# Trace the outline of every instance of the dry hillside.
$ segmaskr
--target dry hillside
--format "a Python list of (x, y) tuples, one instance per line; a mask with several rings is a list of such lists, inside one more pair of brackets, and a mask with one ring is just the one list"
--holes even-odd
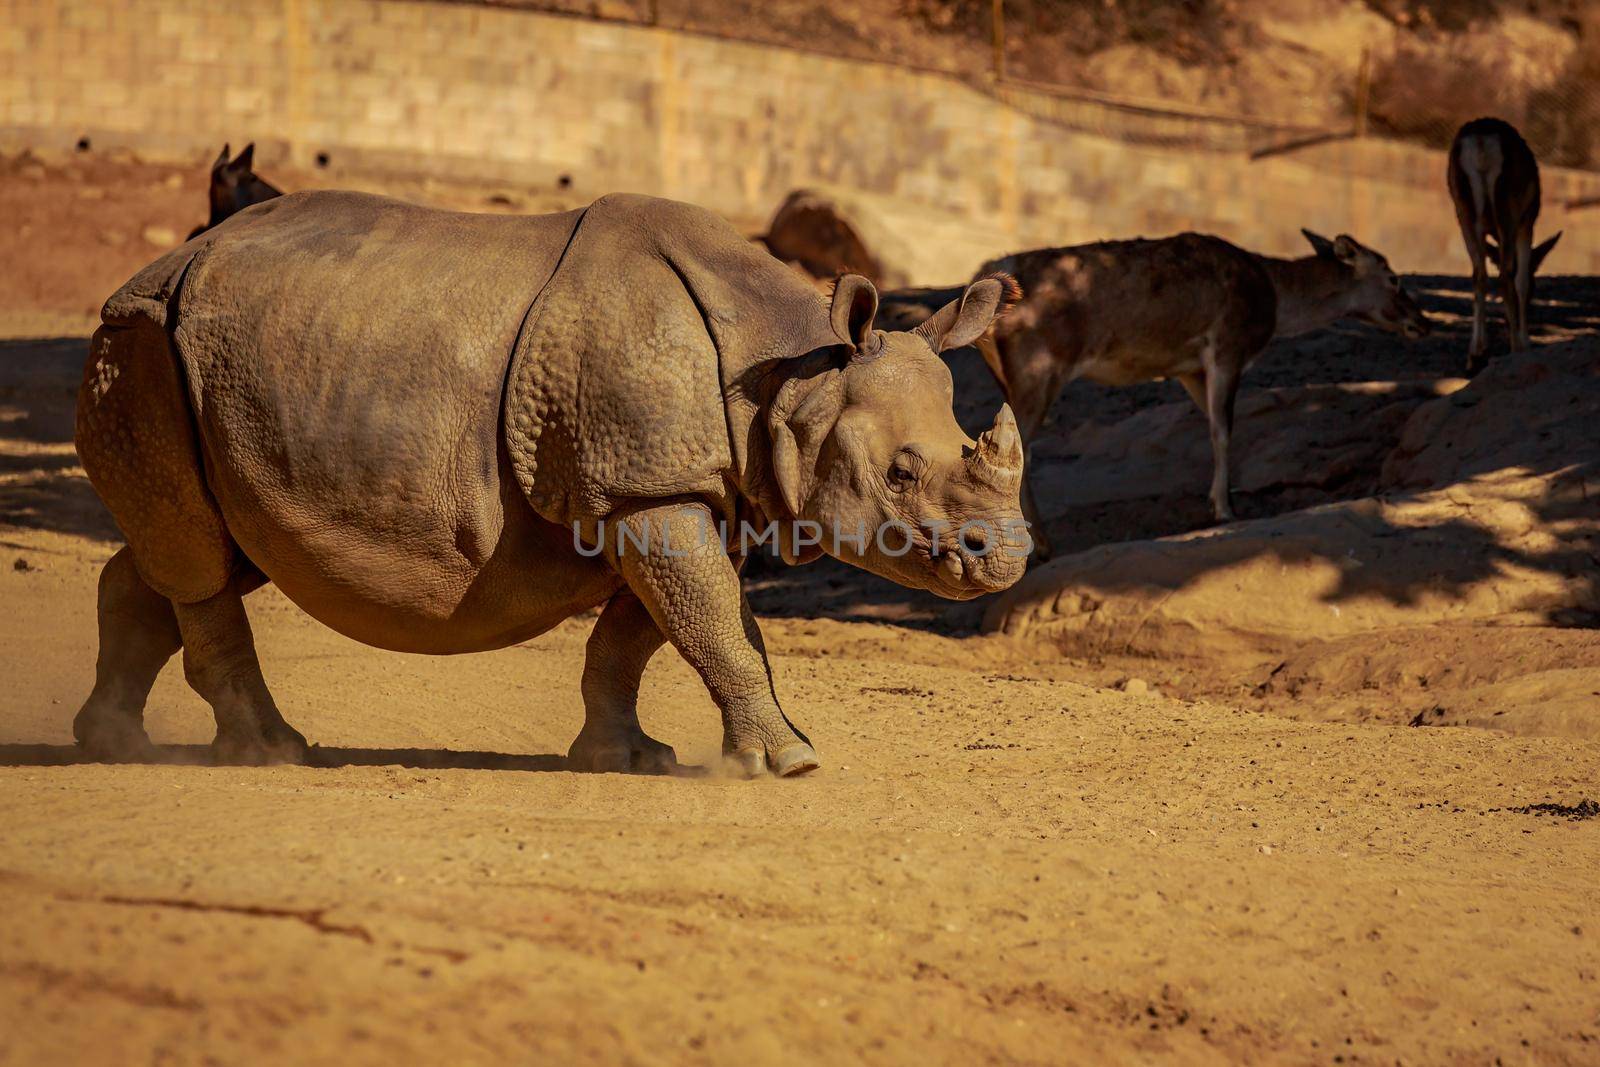
[[(1354, 120), (1363, 50), (1370, 52), (1370, 120), (1372, 130), (1443, 147), (1460, 123), (1484, 113), (1501, 114), (1525, 130), (1543, 159), (1566, 166), (1600, 165), (1600, 26), (1596, 5), (1570, 0), (1005, 0), (1005, 64), (1009, 76), (1190, 108), (1198, 107), (1278, 122), (1344, 128)], [(710, 5), (691, 0), (505, 0), (509, 5), (643, 21), (654, 18), (665, 26), (983, 76), (992, 72), (991, 0), (732, 0)]]

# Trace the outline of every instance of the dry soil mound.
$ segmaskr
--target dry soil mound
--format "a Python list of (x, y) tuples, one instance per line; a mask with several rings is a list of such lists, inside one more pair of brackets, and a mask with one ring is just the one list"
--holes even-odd
[[(1260, 490), (1289, 479), (1331, 479), (1378, 467), (1376, 495), (1176, 537), (1108, 544), (1040, 566), (990, 608), (984, 626), (1077, 659), (1141, 657), (1251, 675), (1264, 695), (1277, 688), (1336, 692), (1450, 674), (1454, 663), (1506, 643), (1484, 627), (1557, 628), (1591, 623), (1600, 611), (1600, 438), (1600, 380), (1592, 343), (1572, 341), (1497, 361), (1473, 382), (1374, 390), (1369, 386), (1262, 391), (1252, 395), (1254, 449), (1240, 466), (1242, 487)], [(1420, 722), (1504, 726), (1498, 708), (1538, 706), (1523, 726), (1534, 732), (1588, 733), (1600, 707), (1593, 663), (1520, 656), (1495, 659), (1506, 669), (1485, 677), (1458, 671), (1459, 690), (1447, 709), (1405, 706), (1406, 715), (1427, 711)], [(1088, 500), (1126, 483), (1145, 493), (1201, 462), (1186, 415), (1160, 407), (1083, 436), (1083, 492)], [(1443, 659), (1428, 654), (1454, 626), (1473, 635)]]

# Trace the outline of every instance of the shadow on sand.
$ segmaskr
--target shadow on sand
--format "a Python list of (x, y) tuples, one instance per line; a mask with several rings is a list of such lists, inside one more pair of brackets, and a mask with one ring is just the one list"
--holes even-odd
[[(1407, 282), (1435, 323), (1433, 334), (1419, 342), (1407, 342), (1368, 326), (1346, 325), (1274, 343), (1246, 374), (1246, 389), (1374, 380), (1431, 380), (1463, 376), (1473, 303), (1469, 279), (1449, 276), (1413, 276)], [(1365, 521), (1366, 534), (1439, 544), (1442, 553), (1408, 580), (1350, 568), (1328, 602), (1376, 596), (1397, 604), (1412, 603), (1423, 590), (1457, 593), (1512, 566), (1559, 574), (1570, 582), (1571, 603), (1600, 603), (1600, 563), (1585, 538), (1566, 540), (1543, 552), (1522, 551), (1496, 540), (1493, 532), (1463, 520), (1421, 529), (1389, 525), (1376, 518)], [(757, 615), (887, 622), (949, 635), (976, 633), (990, 598), (959, 604), (903, 588), (830, 559), (796, 569), (765, 558), (749, 569), (748, 590)], [(1213, 526), (1204, 495), (1209, 470), (1196, 470), (1193, 494), (1120, 500), (1049, 515), (1048, 526), (1059, 557), (1107, 544), (1183, 534)], [(1526, 441), (1496, 453), (1499, 461), (1511, 454), (1526, 474), (1546, 476), (1546, 493), (1524, 502), (1542, 524), (1600, 520), (1600, 438), (1580, 453), (1542, 448), (1538, 438), (1549, 430), (1530, 427)], [(1168, 381), (1116, 388), (1077, 382), (1066, 386), (1033, 453), (1036, 484), (1046, 483), (1066, 455), (1065, 441), (1082, 422), (1115, 423), (1147, 406), (1183, 400), (1182, 390)], [(1591, 277), (1540, 278), (1534, 335), (1558, 361), (1566, 344), (1593, 345), (1600, 330), (1600, 311)], [(1300, 486), (1233, 496), (1241, 520), (1267, 518), (1323, 504), (1372, 496), (1377, 487), (1355, 478), (1332, 487)], [(962, 350), (951, 354), (959, 421), (969, 433), (988, 425), (1002, 396), (976, 352)], [(1224, 529), (1213, 535), (1212, 545), (1237, 547), (1211, 554), (1217, 566), (1229, 566), (1264, 552), (1256, 531)], [(1101, 589), (1112, 596), (1124, 587), (1162, 586), (1162, 575), (1106, 575)], [(1552, 625), (1594, 626), (1593, 612), (1559, 607), (1549, 617)], [(1273, 551), (1289, 566), (1318, 557), (1319, 550), (1303, 541)], [(1505, 341), (1499, 304), (1490, 301), (1491, 359), (1504, 354)], [(1490, 473), (1496, 465), (1464, 457), (1457, 472), (1463, 480)], [(1592, 394), (1558, 398), (1561, 404), (1592, 404)], [(1477, 403), (1477, 393), (1463, 393), (1459, 403)], [(1344, 549), (1330, 545), (1325, 555), (1338, 556)], [(1248, 444), (1248, 425), (1237, 436)]]
[[(523, 755), (492, 752), (439, 749), (396, 749), (334, 748), (314, 746), (307, 766), (320, 769), (379, 766), (395, 766), (416, 769), (461, 769), (548, 772), (569, 770), (566, 757), (552, 754)], [(77, 745), (9, 744), (0, 746), (0, 766), (29, 767), (69, 766), (103, 762), (88, 757)], [(213, 767), (231, 765), (218, 762), (210, 745), (155, 745), (155, 754), (151, 759), (134, 761), (151, 765)]]
[[(87, 341), (76, 338), (0, 341), (0, 523), (118, 541), (116, 528), (76, 464), (72, 453), (73, 405)], [(1430, 338), (1410, 343), (1367, 326), (1349, 325), (1274, 343), (1246, 374), (1246, 388), (1374, 380), (1430, 380), (1463, 374), (1471, 310), (1470, 282), (1460, 276), (1413, 276), (1407, 282), (1437, 326)], [(987, 600), (955, 603), (900, 586), (830, 559), (795, 569), (761, 558), (746, 571), (751, 602), (758, 615), (882, 622), (953, 635), (977, 631)], [(1194, 494), (1140, 499), (1052, 516), (1050, 530), (1061, 555), (1101, 544), (1185, 533), (1211, 525), (1203, 491), (1208, 471), (1196, 470)], [(1332, 598), (1377, 594), (1403, 603), (1425, 584), (1460, 589), (1510, 563), (1557, 572), (1594, 585), (1595, 561), (1587, 545), (1572, 542), (1538, 557), (1513, 551), (1465, 525), (1449, 532), (1452, 542), (1483, 536), (1480, 548), (1405, 588), (1363, 588), (1358, 574)], [(1046, 479), (1065, 456), (1066, 440), (1082, 422), (1113, 423), (1147, 406), (1181, 400), (1183, 392), (1171, 381), (1113, 389), (1080, 382), (1066, 387), (1034, 452), (1035, 479)], [(1591, 277), (1539, 278), (1535, 337), (1595, 335), (1600, 329), (1600, 311)], [(1540, 455), (1528, 471), (1551, 475), (1549, 495), (1529, 505), (1546, 523), (1592, 514), (1588, 484), (1600, 481), (1599, 447), (1583, 455)], [(999, 389), (974, 350), (950, 353), (958, 419), (970, 434), (988, 426), (1001, 400)], [(1235, 494), (1236, 511), (1248, 520), (1366, 495), (1369, 490), (1355, 484), (1328, 489), (1296, 488), (1280, 493)], [(417, 760), (416, 766), (501, 766), (496, 759), (556, 759), (464, 753), (364, 753), (335, 749), (348, 764)], [(1500, 308), (1490, 304), (1491, 356), (1505, 349)], [(1395, 529), (1379, 535), (1417, 537), (1416, 530)]]
[(85, 337), (0, 340), (0, 523), (111, 541), (119, 538), (117, 528), (86, 478), (80, 473), (74, 445), (75, 398), (89, 344)]
[[(535, 772), (539, 773), (575, 771), (565, 756), (554, 754), (515, 754), (498, 752), (416, 748), (389, 749), (326, 747), (313, 745), (306, 768), (329, 770), (357, 767), (397, 767), (422, 770), (482, 770)], [(44, 744), (0, 744), (0, 767), (61, 767), (111, 763), (89, 757), (76, 745)], [(184, 766), (201, 768), (238, 767), (242, 764), (218, 760), (211, 745), (154, 745), (154, 754), (148, 759), (119, 761), (119, 765)], [(681, 763), (668, 777), (696, 778), (711, 775), (712, 768)]]

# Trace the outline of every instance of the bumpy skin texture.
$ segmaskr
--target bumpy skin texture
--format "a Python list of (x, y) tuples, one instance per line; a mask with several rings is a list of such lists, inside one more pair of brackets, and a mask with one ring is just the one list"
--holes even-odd
[[(582, 682), (588, 720), (570, 752), (578, 769), (663, 771), (674, 766), (672, 749), (642, 734), (635, 709), (640, 677), (651, 655), (668, 640), (698, 669), (723, 712), (726, 750), (751, 772), (797, 773), (817, 766), (816, 754), (779, 710), (759, 633), (739, 587), (736, 553), (711, 536), (689, 552), (665, 550), (705, 523), (788, 518), (854, 506), (846, 487), (881, 479), (908, 441), (939, 459), (917, 489), (897, 489), (899, 512), (1014, 515), (1021, 454), (1011, 423), (973, 443), (955, 427), (938, 344), (972, 339), (994, 318), (999, 286), (976, 286), (927, 338), (873, 332), (876, 297), (863, 278), (851, 282), (848, 317), (707, 211), (631, 195), (605, 198), (581, 211), (525, 219), (446, 213), (353, 193), (288, 195), (244, 211), (147, 267), (108, 301), (80, 391), (78, 444), (85, 468), (129, 540), (101, 581), (101, 671), (74, 729), (85, 747), (106, 759), (136, 757), (147, 745), (139, 720), (153, 674), (181, 643), (187, 680), (214, 706), (219, 754), (242, 762), (304, 759), (307, 744), (282, 718), (262, 678), (241, 597), (269, 579), (308, 613), (355, 639), (384, 648), (438, 654), (486, 650), (521, 641), (602, 603)], [(852, 561), (958, 597), (1011, 584), (1022, 564), (934, 553), (916, 562)], [(850, 425), (849, 457), (823, 447), (774, 463), (775, 405), (824, 370), (840, 403), (810, 407), (804, 432), (823, 446)], [(894, 418), (867, 383), (887, 376), (897, 382)]]

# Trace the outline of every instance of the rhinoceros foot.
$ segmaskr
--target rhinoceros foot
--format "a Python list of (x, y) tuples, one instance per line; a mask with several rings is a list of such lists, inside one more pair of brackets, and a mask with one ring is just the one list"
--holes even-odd
[(286, 723), (272, 723), (260, 731), (219, 731), (212, 745), (213, 758), (219, 765), (258, 766), (281, 764), (305, 765), (310, 762), (310, 748), (304, 736)]
[(148, 762), (154, 758), (156, 751), (138, 718), (116, 711), (107, 711), (90, 706), (81, 711), (73, 723), (74, 735), (85, 757), (90, 761), (115, 763), (132, 762)]
[(776, 753), (769, 753), (764, 747), (749, 747), (736, 749), (726, 756), (738, 773), (746, 777), (759, 777), (769, 772), (778, 777), (789, 777), (801, 775), (817, 769), (821, 764), (820, 759), (810, 745), (804, 742), (797, 742), (781, 749)]
[(608, 773), (673, 774), (680, 770), (673, 748), (648, 736), (639, 728), (604, 731), (592, 731), (586, 726), (570, 747), (567, 759), (570, 770), (591, 773)]

